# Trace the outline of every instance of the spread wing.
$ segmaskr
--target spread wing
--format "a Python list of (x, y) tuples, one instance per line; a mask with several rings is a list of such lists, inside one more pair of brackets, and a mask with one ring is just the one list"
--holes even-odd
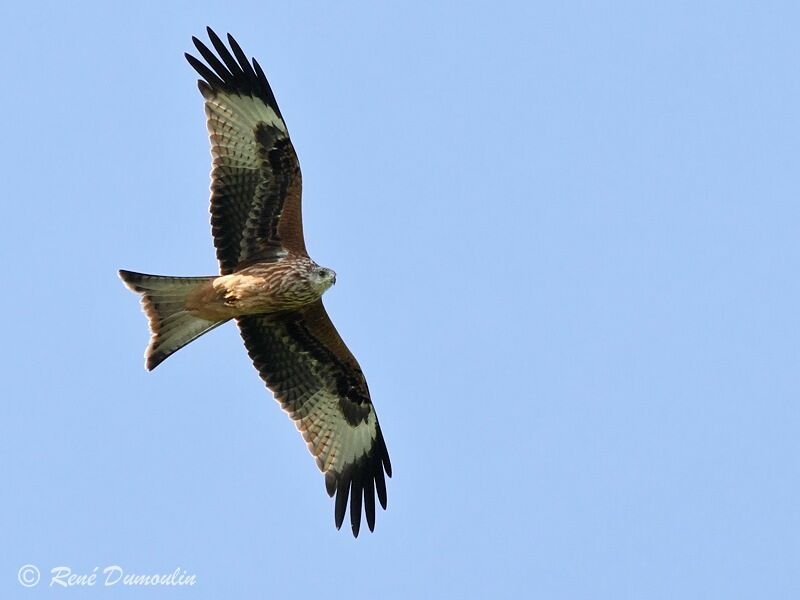
[(375, 492), (384, 510), (387, 502), (384, 472), (391, 477), (391, 467), (387, 450), (369, 394), (365, 378), (357, 362), (344, 343), (329, 318), (320, 300), (299, 311), (277, 315), (260, 315), (239, 317), (238, 322), (248, 352), (261, 376), (301, 432), (325, 477), (328, 495), (335, 496), (335, 522), (338, 529), (343, 521), (349, 496), (351, 524), (354, 535), (358, 535), (361, 519), (362, 499), (369, 529), (375, 529)]
[(212, 152), (211, 214), (212, 232), (222, 275), (257, 260), (273, 260), (289, 252), (306, 255), (302, 228), (301, 205), (301, 175), (298, 160), (276, 101), (263, 71), (255, 59), (250, 63), (232, 35), (227, 37), (232, 53), (209, 27), (208, 34), (217, 55), (193, 36), (194, 44), (206, 63), (186, 53), (187, 60), (203, 79), (197, 82), (204, 99)]

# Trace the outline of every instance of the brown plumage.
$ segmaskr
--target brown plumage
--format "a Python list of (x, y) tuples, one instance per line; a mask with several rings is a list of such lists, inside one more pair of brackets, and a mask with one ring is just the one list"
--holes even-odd
[(386, 509), (385, 474), (391, 476), (389, 457), (361, 368), (335, 329), (322, 304), (321, 296), (336, 280), (334, 271), (318, 266), (307, 254), (302, 228), (301, 201), (302, 180), (298, 160), (279, 109), (263, 71), (254, 58), (251, 64), (234, 39), (229, 35), (230, 50), (209, 27), (208, 34), (216, 54), (196, 38), (192, 41), (205, 62), (187, 54), (187, 60), (202, 78), (197, 84), (204, 98), (212, 154), (211, 213), (212, 232), (220, 267), (220, 276), (181, 278), (120, 271), (121, 279), (142, 297), (142, 304), (150, 323), (151, 339), (145, 355), (147, 369), (153, 369), (174, 352), (211, 329), (235, 317), (251, 359), (263, 380), (296, 424), (325, 477), (326, 489), (335, 500), (335, 525), (341, 527), (349, 500), (352, 532), (358, 536), (363, 508), (371, 531), (375, 521), (375, 494)]

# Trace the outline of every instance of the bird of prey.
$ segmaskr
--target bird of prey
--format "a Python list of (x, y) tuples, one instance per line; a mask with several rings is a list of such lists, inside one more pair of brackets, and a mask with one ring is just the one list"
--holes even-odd
[(384, 474), (392, 476), (389, 457), (363, 372), (329, 318), (320, 297), (336, 280), (336, 272), (315, 263), (308, 255), (303, 234), (301, 212), (301, 171), (287, 128), (265, 74), (255, 59), (251, 63), (232, 36), (226, 36), (231, 49), (208, 27), (208, 35), (215, 52), (193, 36), (193, 43), (205, 63), (188, 53), (184, 56), (202, 78), (197, 82), (204, 101), (212, 153), (210, 221), (221, 275), (202, 277), (157, 276), (121, 270), (119, 276), (130, 289), (140, 294), (152, 335), (145, 356), (145, 366), (150, 371), (181, 347), (227, 321), (235, 318), (249, 355), (263, 380), (298, 427), (325, 478), (327, 493), (335, 499), (335, 524), (338, 530), (343, 522), (349, 497), (352, 533), (358, 536), (363, 505), (369, 530), (375, 530), (375, 494), (384, 510), (387, 502)]

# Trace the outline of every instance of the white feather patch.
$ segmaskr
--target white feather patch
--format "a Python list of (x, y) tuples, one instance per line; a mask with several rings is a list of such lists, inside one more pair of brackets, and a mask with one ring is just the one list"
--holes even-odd
[(345, 466), (353, 463), (366, 454), (372, 448), (377, 432), (374, 410), (369, 413), (366, 420), (353, 427), (347, 422), (338, 406), (339, 398), (326, 390), (320, 390), (304, 401), (304, 409), (308, 409), (305, 416), (291, 415), (307, 443), (308, 449), (318, 459), (318, 465), (323, 472), (331, 470), (342, 472)]
[(275, 112), (260, 99), (256, 97), (222, 92), (217, 92), (214, 96), (206, 99), (206, 107), (224, 121), (236, 126), (246, 132), (251, 133), (261, 122), (276, 128), (288, 136), (284, 122)]

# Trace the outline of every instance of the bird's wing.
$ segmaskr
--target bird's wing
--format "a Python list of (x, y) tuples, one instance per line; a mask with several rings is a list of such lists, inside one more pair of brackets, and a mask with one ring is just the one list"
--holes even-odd
[(212, 152), (211, 214), (212, 231), (222, 274), (226, 274), (254, 261), (275, 259), (289, 252), (305, 255), (301, 211), (301, 174), (298, 160), (276, 101), (263, 71), (255, 59), (250, 63), (236, 41), (228, 34), (229, 50), (215, 33), (208, 27), (208, 34), (217, 55), (194, 36), (193, 42), (205, 63), (186, 53), (186, 59), (202, 78), (197, 84), (204, 98)]
[(363, 373), (331, 322), (320, 300), (298, 311), (277, 315), (261, 315), (238, 317), (238, 324), (250, 356), (264, 381), (301, 432), (320, 469), (324, 472), (327, 491), (335, 499), (335, 521), (337, 529), (342, 525), (349, 496), (351, 524), (354, 535), (358, 535), (361, 519), (362, 498), (369, 530), (374, 530), (375, 514), (375, 492), (384, 510), (387, 502), (384, 472), (391, 477), (391, 467), (388, 454)]

